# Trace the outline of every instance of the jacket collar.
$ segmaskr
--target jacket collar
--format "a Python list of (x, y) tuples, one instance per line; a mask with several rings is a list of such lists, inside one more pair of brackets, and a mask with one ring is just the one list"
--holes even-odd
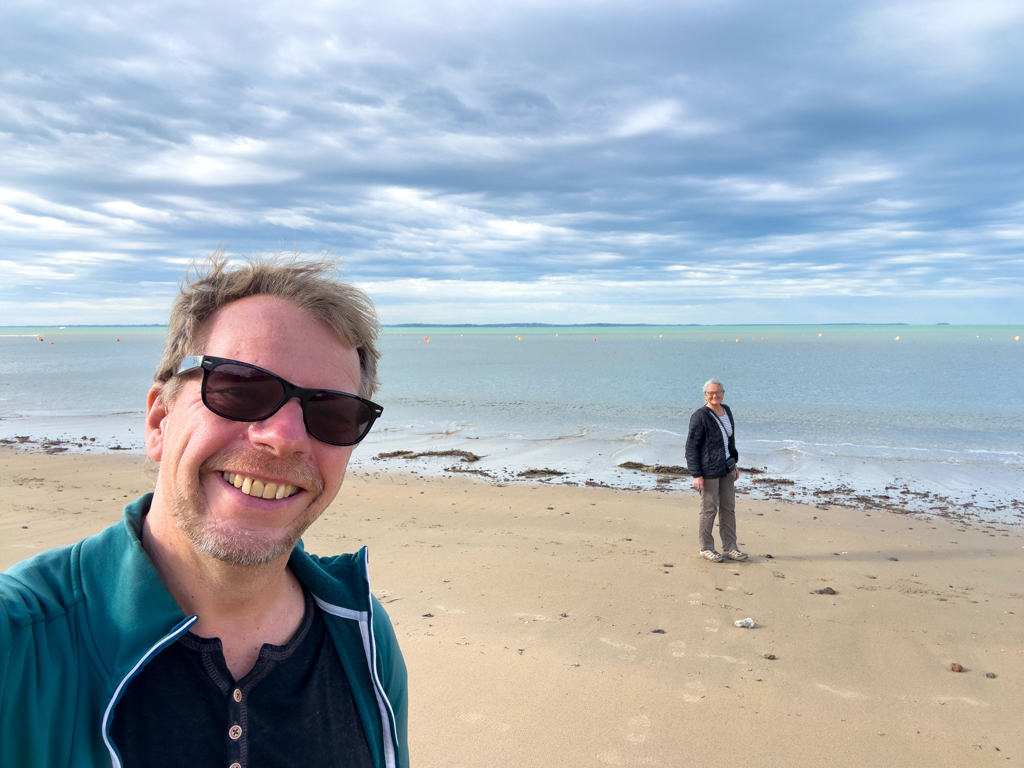
[[(370, 609), (367, 547), (363, 547), (354, 553), (325, 557), (307, 554), (301, 539), (289, 556), (289, 566), (304, 585), (314, 595), (334, 605), (364, 612)], [(128, 566), (131, 570), (132, 581), (138, 583), (153, 595), (161, 593), (159, 608), (163, 620), (176, 624), (185, 616), (168, 592), (148, 555), (142, 549), (141, 538), (143, 517), (149, 512), (153, 494), (147, 493), (124, 508), (122, 529), (126, 535), (124, 544), (129, 552)]]
[(334, 606), (368, 613), (371, 609), (367, 547), (362, 547), (358, 552), (328, 557), (306, 554), (303, 543), (300, 539), (289, 559), (289, 565), (299, 580), (316, 597)]
[[(116, 673), (131, 666), (153, 645), (187, 617), (167, 589), (153, 563), (142, 547), (141, 536), (143, 519), (152, 502), (152, 493), (147, 493), (124, 508), (122, 522), (82, 542), (78, 559), (79, 587), (88, 604), (91, 627), (107, 627), (103, 637), (94, 637), (97, 651), (110, 672)], [(290, 555), (289, 565), (298, 578), (313, 595), (333, 605), (361, 612), (371, 611), (366, 548), (354, 553), (322, 558), (306, 553), (301, 540)]]
[(186, 617), (164, 585), (154, 565), (141, 546), (142, 518), (149, 508), (153, 494), (146, 494), (124, 508), (122, 524), (111, 526), (98, 535), (82, 540), (77, 569), (98, 655), (103, 659), (108, 670), (116, 676), (132, 666), (151, 647)]

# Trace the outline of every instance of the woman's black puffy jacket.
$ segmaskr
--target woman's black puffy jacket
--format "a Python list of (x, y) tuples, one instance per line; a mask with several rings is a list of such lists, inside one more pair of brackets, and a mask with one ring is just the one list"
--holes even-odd
[(724, 477), (732, 471), (738, 460), (738, 454), (735, 444), (736, 423), (729, 407), (723, 404), (725, 410), (733, 427), (733, 434), (730, 438), (727, 451), (722, 438), (722, 432), (716, 417), (709, 407), (705, 406), (694, 412), (690, 418), (686, 446), (686, 460), (688, 470), (693, 477), (703, 477), (711, 479)]

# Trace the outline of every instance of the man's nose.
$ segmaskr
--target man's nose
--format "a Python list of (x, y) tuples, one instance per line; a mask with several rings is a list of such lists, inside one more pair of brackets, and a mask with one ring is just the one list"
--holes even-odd
[(277, 456), (283, 457), (299, 453), (309, 453), (312, 448), (312, 438), (306, 430), (301, 404), (298, 398), (291, 398), (275, 413), (265, 420), (251, 423), (247, 434), (252, 443), (267, 447)]

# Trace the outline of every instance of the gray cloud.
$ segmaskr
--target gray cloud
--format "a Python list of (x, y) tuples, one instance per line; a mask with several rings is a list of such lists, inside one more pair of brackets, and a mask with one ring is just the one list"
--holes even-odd
[(388, 321), (488, 320), (709, 322), (902, 320), (1024, 322), (1022, 96), (1019, 78), (1024, 11), (1014, 2), (971, 3), (669, 2), (243, 4), (5, 3), (0, 13), (0, 262), (7, 276), (0, 290), (0, 323), (81, 321), (159, 322), (184, 264), (224, 243), (234, 252), (329, 249), (345, 260), (347, 276), (374, 289)]

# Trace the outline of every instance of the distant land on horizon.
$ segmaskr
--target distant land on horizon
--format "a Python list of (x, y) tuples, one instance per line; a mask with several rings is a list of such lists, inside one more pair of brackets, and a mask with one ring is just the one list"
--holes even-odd
[[(1004, 325), (1008, 327), (1018, 325), (1013, 323), (1003, 323), (995, 324), (975, 323), (951, 324), (946, 322), (913, 324), (904, 322), (872, 323), (860, 322), (786, 323), (720, 323), (710, 324), (688, 323), (610, 323), (606, 322), (586, 323), (540, 323), (534, 322), (512, 323), (390, 323), (382, 324), (382, 328), (629, 328), (633, 327), (640, 328), (659, 327), (663, 328), (716, 327), (869, 327), (912, 326), (961, 326), (968, 327)], [(30, 324), (20, 325), (0, 325), (0, 328), (17, 329), (45, 328), (50, 329), (79, 328), (167, 328), (167, 324), (152, 323), (148, 324), (123, 323), (119, 324), (80, 324), (67, 323), (56, 325)]]
[[(801, 327), (876, 326), (881, 327), (914, 325), (906, 322), (872, 323), (847, 322), (843, 323), (718, 323), (714, 324), (680, 323), (539, 323), (534, 322), (512, 323), (418, 323), (392, 323), (382, 324), (382, 328), (603, 328), (658, 327), (663, 328), (714, 327)], [(66, 323), (57, 325), (30, 324), (22, 325), (0, 325), (0, 328), (19, 329), (47, 328), (52, 329), (81, 328), (167, 328), (167, 324), (134, 324), (130, 323), (114, 324), (80, 324)], [(951, 326), (949, 323), (920, 324), (921, 325)], [(963, 324), (970, 326), (987, 324)]]
[[(910, 324), (901, 322), (885, 323), (731, 323), (703, 324), (691, 323), (683, 324), (661, 323), (599, 323), (459, 323), (455, 324), (437, 323), (416, 323), (382, 324), (386, 328), (421, 328), (425, 327), (442, 328), (559, 328), (625, 327), (660, 327), (664, 328), (679, 327), (787, 327), (814, 326), (906, 326)], [(947, 323), (938, 323), (935, 325), (950, 325)]]

